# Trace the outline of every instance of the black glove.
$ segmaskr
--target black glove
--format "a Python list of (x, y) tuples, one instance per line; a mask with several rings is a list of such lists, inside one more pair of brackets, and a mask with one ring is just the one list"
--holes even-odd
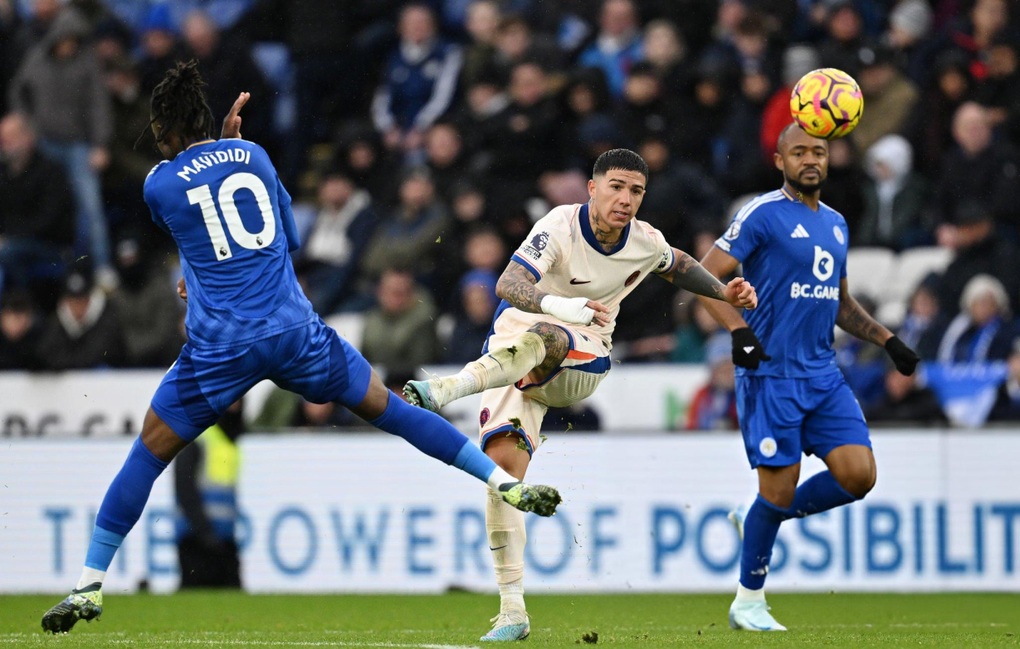
[(909, 347), (900, 339), (895, 335), (885, 342), (884, 346), (888, 354), (893, 361), (897, 370), (903, 375), (908, 376), (913, 374), (920, 359), (916, 352)]
[(757, 369), (762, 361), (772, 360), (765, 352), (762, 345), (751, 328), (743, 327), (732, 331), (732, 359), (735, 365), (747, 369)]

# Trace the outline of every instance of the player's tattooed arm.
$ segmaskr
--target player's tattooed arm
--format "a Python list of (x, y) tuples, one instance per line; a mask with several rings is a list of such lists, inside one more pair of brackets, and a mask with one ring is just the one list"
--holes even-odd
[(866, 312), (853, 296), (849, 292), (847, 280), (843, 278), (840, 284), (840, 297), (836, 323), (839, 327), (858, 338), (882, 346), (893, 334)]
[(548, 293), (542, 291), (536, 286), (537, 280), (532, 273), (522, 265), (514, 261), (510, 261), (507, 267), (501, 275), (497, 283), (496, 290), (497, 295), (519, 310), (530, 313), (542, 313), (541, 302)]
[(725, 285), (707, 270), (695, 259), (681, 250), (674, 249), (675, 261), (673, 267), (661, 276), (674, 284), (696, 294), (728, 302), (725, 292)]

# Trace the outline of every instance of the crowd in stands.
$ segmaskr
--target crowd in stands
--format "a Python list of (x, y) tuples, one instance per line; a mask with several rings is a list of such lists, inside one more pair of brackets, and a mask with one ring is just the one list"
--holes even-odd
[[(243, 112), (243, 135), (268, 149), (291, 193), (303, 245), (293, 259), (309, 298), (322, 315), (361, 313), (366, 325), (359, 345), (369, 360), (400, 378), (427, 364), (461, 363), (476, 356), (496, 307), (495, 280), (533, 221), (557, 204), (587, 201), (586, 183), (595, 157), (609, 148), (631, 147), (647, 160), (652, 175), (639, 217), (660, 228), (672, 244), (701, 258), (742, 200), (782, 183), (771, 161), (779, 132), (790, 120), (787, 98), (799, 76), (817, 67), (843, 68), (858, 80), (865, 98), (864, 119), (850, 136), (830, 143), (830, 173), (821, 198), (847, 218), (854, 248), (884, 248), (899, 254), (923, 246), (950, 250), (949, 263), (913, 286), (894, 325), (928, 364), (995, 363), (993, 418), (1020, 418), (1020, 357), (1014, 313), (1020, 304), (1020, 8), (1006, 0), (381, 0), (0, 0), (0, 369), (39, 370), (168, 366), (183, 341), (182, 309), (174, 288), (179, 273), (172, 241), (153, 226), (140, 188), (159, 156), (149, 132), (149, 95), (173, 60), (197, 59), (215, 116), (222, 117), (241, 90), (253, 93)], [(614, 359), (624, 362), (709, 362), (714, 384), (725, 384), (716, 324), (668, 283), (651, 281), (630, 296), (616, 326)], [(936, 423), (954, 419), (934, 370), (909, 380), (889, 371), (875, 350), (840, 339), (839, 360), (872, 419)], [(730, 402), (708, 389), (699, 404), (731, 420)], [(335, 417), (294, 407), (293, 420)], [(691, 413), (697, 427), (717, 427), (710, 418)], [(885, 296), (860, 293), (857, 299), (881, 304)]]

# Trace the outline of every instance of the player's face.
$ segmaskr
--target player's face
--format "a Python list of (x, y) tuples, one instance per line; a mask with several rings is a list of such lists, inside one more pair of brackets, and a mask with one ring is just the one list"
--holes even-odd
[(818, 191), (827, 177), (829, 156), (828, 142), (811, 136), (799, 129), (791, 129), (785, 135), (774, 158), (776, 167), (783, 171), (785, 181), (794, 189), (803, 193), (813, 193)]
[(646, 178), (641, 172), (627, 170), (611, 169), (604, 174), (588, 181), (589, 194), (592, 200), (596, 215), (610, 229), (622, 229), (635, 217), (645, 194)]

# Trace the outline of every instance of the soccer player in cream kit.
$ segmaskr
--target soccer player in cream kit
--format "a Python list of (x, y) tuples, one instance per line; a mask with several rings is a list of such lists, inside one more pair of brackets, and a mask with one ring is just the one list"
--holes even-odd
[[(468, 394), (483, 392), (479, 422), (480, 445), (509, 474), (522, 478), (542, 440), (540, 425), (548, 408), (572, 405), (591, 395), (610, 369), (614, 319), (625, 297), (643, 280), (654, 275), (719, 303), (752, 308), (758, 303), (753, 285), (738, 277), (723, 284), (686, 253), (670, 246), (660, 231), (636, 218), (648, 181), (648, 164), (632, 150), (616, 149), (605, 152), (596, 160), (588, 187), (588, 203), (558, 206), (536, 222), (527, 238), (519, 246), (496, 284), (501, 300), (481, 357), (455, 375), (408, 383), (404, 391), (409, 401), (433, 411)], [(528, 637), (531, 625), (525, 608), (523, 579), (526, 536), (523, 514), (504, 505), (491, 489), (486, 506), (486, 527), (500, 594), (500, 612), (482, 641), (516, 641)]]
[[(833, 335), (834, 325), (861, 339), (883, 346), (901, 373), (912, 374), (919, 357), (887, 329), (868, 315), (850, 294), (845, 271), (849, 234), (842, 215), (820, 202), (820, 190), (828, 171), (828, 142), (811, 136), (792, 124), (782, 132), (774, 159), (784, 176), (783, 188), (751, 199), (738, 212), (701, 264), (719, 278), (728, 276), (740, 266), (743, 276), (758, 289), (760, 307), (743, 315), (716, 300), (701, 300), (710, 313), (732, 333), (738, 415), (747, 457), (759, 476), (759, 494), (745, 515), (735, 512), (732, 516), (743, 536), (738, 592), (728, 614), (732, 628), (761, 631), (786, 630), (771, 615), (764, 596), (764, 584), (779, 525), (786, 519), (811, 515), (863, 498), (875, 484), (876, 470), (867, 424), (857, 401), (834, 360)], [(798, 486), (802, 453), (817, 455), (828, 467)]]
[(97, 618), (102, 612), (102, 583), (115, 553), (140, 516), (155, 480), (178, 452), (210, 426), (232, 404), (263, 378), (317, 403), (340, 402), (374, 426), (401, 437), (425, 453), (482, 480), (510, 506), (549, 517), (561, 499), (555, 488), (522, 484), (498, 466), (464, 435), (441, 417), (409, 405), (388, 390), (361, 354), (317, 316), (298, 284), (289, 253), (299, 245), (289, 197), (265, 151), (257, 144), (239, 139), (240, 118), (236, 114), (248, 96), (242, 92), (222, 130), (233, 138), (212, 139), (213, 118), (203, 92), (195, 61), (175, 65), (152, 92), (152, 131), (166, 160), (155, 167), (144, 182), (144, 196), (156, 224), (171, 234), (179, 250), (183, 276), (178, 292), (188, 303), (186, 322), (188, 341), (154, 393), (141, 433), (102, 501), (80, 579), (71, 594), (44, 614), (41, 627), (53, 633), (69, 631), (77, 621)]

